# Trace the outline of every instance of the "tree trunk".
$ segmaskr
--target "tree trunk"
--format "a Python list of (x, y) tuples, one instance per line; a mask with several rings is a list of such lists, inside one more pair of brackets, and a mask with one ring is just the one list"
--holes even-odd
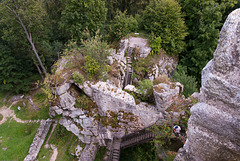
[(18, 16), (16, 17), (19, 19), (20, 23), (24, 30), (28, 40), (32, 47), (32, 49), (34, 53), (35, 54), (38, 61), (45, 75), (47, 74), (45, 67), (44, 67), (40, 58), (35, 47), (34, 43), (32, 41), (31, 35), (29, 34), (27, 30), (20, 17)]
[(18, 7), (15, 3), (16, 10), (13, 9), (7, 5), (6, 5), (9, 10), (14, 13), (22, 27), (23, 28), (28, 40), (32, 47), (32, 49), (34, 53), (35, 54), (38, 61), (45, 75), (47, 74), (45, 67), (44, 67), (40, 58), (38, 54), (34, 44), (31, 37), (31, 33), (28, 32), (27, 29), (22, 21), (22, 20), (18, 14)]
[(41, 70), (38, 65), (37, 63), (34, 63), (38, 70), (39, 74), (40, 74), (43, 81), (44, 81), (44, 78), (42, 74)]

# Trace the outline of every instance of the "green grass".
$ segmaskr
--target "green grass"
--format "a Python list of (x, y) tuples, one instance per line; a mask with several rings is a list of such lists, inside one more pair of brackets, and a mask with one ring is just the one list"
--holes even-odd
[(94, 161), (102, 161), (105, 154), (107, 150), (106, 147), (100, 147), (97, 152), (96, 157)]
[[(12, 109), (14, 110), (17, 117), (23, 120), (30, 120), (45, 119), (49, 118), (49, 108), (50, 106), (48, 102), (46, 94), (42, 93), (43, 92), (39, 92), (33, 95), (32, 99), (34, 103), (39, 109), (39, 111), (37, 112), (33, 109), (26, 99), (22, 100), (25, 102), (26, 106), (26, 107), (23, 106), (23, 102), (19, 102), (10, 109)], [(19, 106), (21, 107), (21, 109), (20, 111), (16, 108)]]
[[(22, 102), (20, 102), (10, 108), (15, 111), (16, 117), (21, 119), (24, 120), (30, 120), (45, 119), (49, 118), (49, 105), (45, 106), (37, 106), (39, 107), (39, 111), (37, 112), (33, 109), (29, 103), (26, 102), (28, 101), (23, 101), (26, 103), (26, 107), (23, 106)], [(21, 107), (21, 110), (20, 111), (16, 108), (19, 106)]]
[(0, 122), (3, 118), (3, 116), (4, 115), (0, 114)]
[[(24, 159), (28, 153), (29, 148), (31, 144), (39, 126), (39, 124), (26, 124), (18, 123), (14, 121), (8, 121), (1, 125), (0, 126), (0, 140), (2, 140), (2, 143), (0, 143), (0, 160), (19, 160), (19, 161)], [(6, 147), (8, 149), (5, 151), (1, 149)]]
[[(67, 144), (72, 134), (72, 133), (66, 130), (62, 125), (58, 124), (55, 129), (48, 143), (50, 146), (50, 144), (54, 144), (57, 148), (58, 152), (57, 161), (66, 161), (70, 160), (73, 161), (78, 159), (70, 154), (73, 153), (74, 153), (76, 146), (79, 145), (84, 148), (85, 146), (85, 144), (81, 143), (79, 143), (78, 138), (74, 135), (70, 141), (68, 145)], [(46, 149), (43, 147), (42, 147), (37, 158), (40, 161), (49, 161), (49, 158), (50, 160), (52, 154), (52, 150), (50, 149)]]

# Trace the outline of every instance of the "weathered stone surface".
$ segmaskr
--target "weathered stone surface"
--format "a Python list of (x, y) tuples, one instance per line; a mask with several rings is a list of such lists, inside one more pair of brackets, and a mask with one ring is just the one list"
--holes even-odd
[(175, 87), (171, 87), (171, 85), (163, 83), (160, 83), (160, 84), (153, 86), (153, 92), (156, 104), (156, 106), (159, 111), (163, 111), (167, 109), (174, 101), (180, 93), (183, 88), (183, 86), (179, 83), (175, 83)]
[(102, 115), (108, 111), (106, 110), (110, 110), (116, 112), (117, 112), (122, 109), (123, 110), (134, 109), (136, 104), (134, 98), (129, 94), (121, 89), (109, 84), (110, 83), (103, 82), (99, 82), (94, 85), (92, 85), (93, 93), (93, 99), (96, 103), (98, 106), (100, 111), (99, 111)]
[(76, 149), (75, 147), (75, 154), (78, 158), (80, 156), (83, 150), (83, 149), (80, 145), (77, 145)]
[(240, 98), (239, 100), (240, 92), (240, 63), (239, 59), (240, 33), (240, 9), (237, 9), (229, 15), (220, 33), (219, 43), (215, 52), (213, 60), (210, 61), (202, 71), (202, 86), (200, 94), (200, 102), (194, 105), (191, 109), (191, 116), (188, 123), (188, 138), (182, 150), (179, 150), (178, 154), (175, 159), (175, 161), (185, 160), (198, 161), (221, 160), (237, 161), (240, 160), (240, 124), (239, 126), (240, 118)]
[(86, 81), (82, 84), (84, 85), (80, 85), (76, 84), (79, 88), (83, 90), (86, 95), (92, 98), (92, 88), (91, 87), (92, 83), (90, 81)]
[(73, 97), (67, 92), (63, 94), (60, 96), (60, 104), (63, 109), (73, 109), (74, 108), (75, 100), (77, 100)]
[(162, 53), (161, 56), (161, 58), (158, 63), (152, 66), (151, 70), (149, 70), (148, 77), (151, 80), (153, 80), (163, 75), (171, 75), (176, 68), (178, 63), (178, 61), (172, 57)]
[(56, 88), (56, 95), (61, 95), (66, 92), (68, 92), (66, 91), (70, 88), (71, 84), (70, 83), (66, 83), (61, 86)]
[(87, 144), (82, 153), (79, 159), (79, 161), (94, 161), (97, 151), (97, 145), (93, 143), (89, 144)]
[(200, 98), (200, 94), (198, 92), (194, 92), (191, 96), (193, 98), (197, 100), (201, 99)]
[(46, 136), (52, 123), (52, 120), (48, 119), (46, 120), (41, 120), (41, 123), (35, 136), (28, 152), (28, 155), (25, 157), (24, 161), (31, 161), (35, 160), (39, 152), (41, 147), (44, 142)]
[(53, 106), (55, 107), (53, 107), (49, 108), (53, 110), (59, 115), (63, 113), (63, 110), (57, 106)]
[(136, 92), (137, 90), (135, 86), (133, 85), (128, 85), (123, 89), (126, 90), (127, 90), (131, 92)]
[(20, 95), (15, 95), (11, 97), (8, 101), (8, 102), (12, 102), (17, 101), (23, 99), (24, 95), (22, 94), (18, 94)]
[(63, 125), (68, 131), (70, 131), (77, 136), (80, 137), (80, 135), (79, 135), (81, 131), (80, 130), (74, 123), (73, 121), (68, 119), (64, 117), (60, 119), (59, 124)]
[(163, 118), (163, 117), (162, 113), (156, 110), (155, 106), (153, 106), (143, 102), (142, 102), (136, 106), (136, 110), (133, 110), (133, 113), (140, 118), (141, 122), (142, 123), (144, 127), (148, 127), (152, 125), (157, 122), (158, 119)]

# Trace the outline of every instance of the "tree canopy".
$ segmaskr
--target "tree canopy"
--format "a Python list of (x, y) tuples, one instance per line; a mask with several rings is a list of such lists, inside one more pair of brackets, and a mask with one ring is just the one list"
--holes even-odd
[(185, 45), (184, 39), (187, 34), (186, 28), (183, 17), (181, 13), (181, 8), (177, 1), (173, 0), (154, 0), (156, 1), (151, 1), (149, 5), (147, 6), (145, 12), (144, 10), (143, 19), (144, 27), (147, 32), (152, 33), (157, 37), (161, 37), (162, 41), (161, 47), (169, 54), (179, 54), (184, 49)]

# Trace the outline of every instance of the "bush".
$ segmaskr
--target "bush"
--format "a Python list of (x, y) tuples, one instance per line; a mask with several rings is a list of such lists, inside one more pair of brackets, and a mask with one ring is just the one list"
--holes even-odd
[(90, 76), (91, 77), (92, 77), (97, 74), (100, 68), (100, 66), (98, 62), (93, 59), (93, 57), (89, 56), (85, 56), (85, 69)]
[(152, 52), (158, 54), (159, 54), (159, 49), (160, 51), (161, 47), (162, 40), (160, 36), (159, 37), (155, 37), (151, 43), (150, 44), (151, 49), (152, 47)]
[(186, 97), (192, 96), (191, 95), (191, 94), (197, 91), (198, 91), (197, 84), (197, 82), (195, 78), (191, 76), (189, 76), (185, 73), (186, 69), (187, 68), (180, 65), (178, 65), (177, 70), (172, 77), (174, 80), (179, 82), (184, 85), (184, 89), (182, 94)]
[(128, 33), (136, 31), (138, 28), (138, 23), (136, 19), (134, 17), (126, 15), (126, 11), (122, 13), (121, 11), (118, 11), (117, 15), (111, 23), (110, 28), (110, 39), (113, 40), (119, 40), (123, 37), (127, 35)]
[(83, 83), (83, 77), (80, 73), (76, 72), (75, 71), (73, 76), (74, 82), (78, 83), (80, 85), (84, 84)]
[(156, 1), (151, 1), (150, 3), (146, 8), (143, 15), (143, 22), (145, 30), (149, 32), (149, 33), (153, 33), (159, 40), (161, 39), (157, 37), (161, 37), (162, 40), (161, 43), (162, 48), (169, 54), (177, 54), (181, 53), (184, 48), (185, 44), (184, 41), (185, 37), (187, 34), (186, 29), (187, 29), (184, 23), (183, 17), (181, 14), (181, 8), (179, 4), (174, 0), (154, 0)]
[(139, 86), (137, 88), (137, 92), (142, 95), (141, 100), (145, 101), (149, 100), (147, 99), (152, 96), (153, 92), (153, 82), (147, 79), (146, 79), (142, 81), (139, 81)]
[[(83, 42), (82, 41), (83, 45), (82, 51), (85, 56), (85, 69), (91, 78), (92, 77), (99, 78), (107, 70), (106, 65), (108, 58), (107, 60), (107, 55), (108, 57), (110, 53), (110, 49), (106, 41), (101, 41), (101, 35), (100, 37), (97, 32), (96, 34), (97, 35)], [(101, 64), (101, 69), (100, 67)]]

